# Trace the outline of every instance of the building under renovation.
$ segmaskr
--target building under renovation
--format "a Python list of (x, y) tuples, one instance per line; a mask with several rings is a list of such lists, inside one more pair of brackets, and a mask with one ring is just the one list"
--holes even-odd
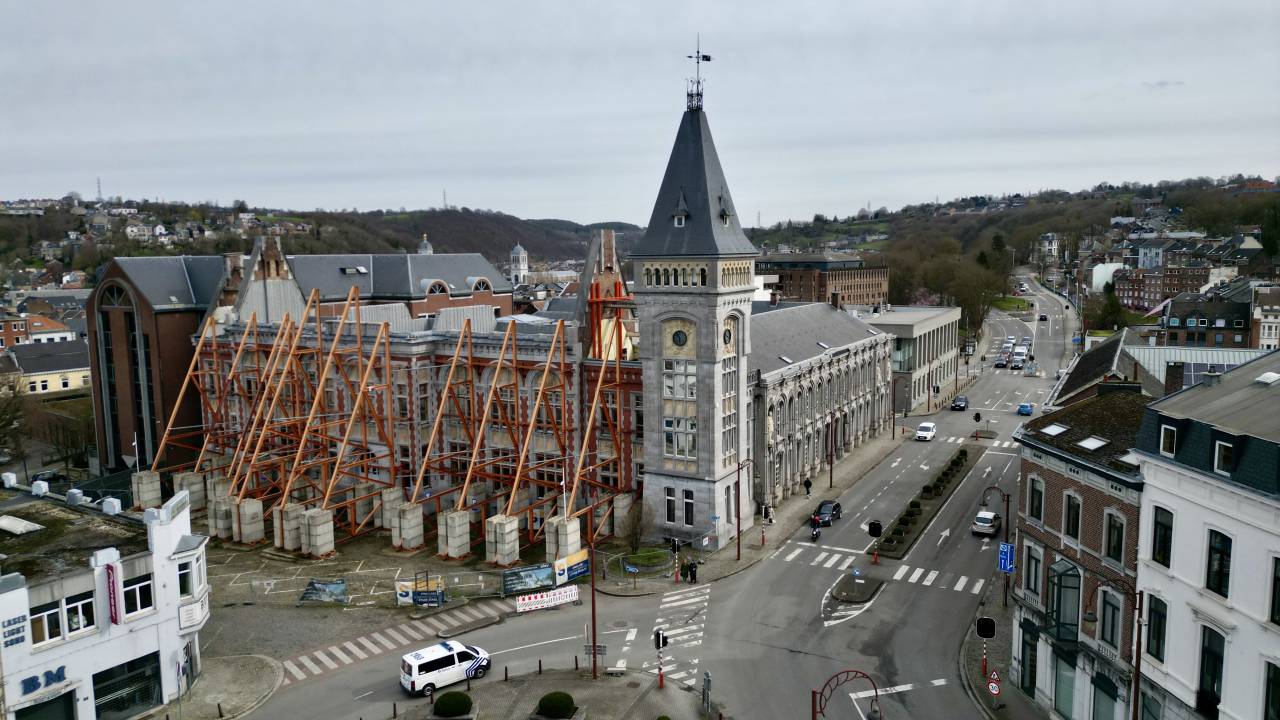
[[(480, 255), (287, 256), (276, 239), (259, 241), (250, 254), (213, 258), (123, 258), (112, 262), (92, 301), (95, 405), (108, 454), (133, 455), (151, 468), (134, 476), (135, 503), (148, 508), (180, 488), (207, 510), (210, 535), (323, 557), (346, 539), (382, 529), (397, 548), (413, 549), (428, 543), (450, 558), (481, 553), (494, 564), (514, 564), (522, 548), (544, 542), (548, 559), (572, 554), (590, 537), (621, 533), (638, 523), (651, 538), (675, 537), (711, 548), (727, 544), (767, 507), (786, 501), (809, 478), (891, 424), (889, 393), (891, 337), (843, 311), (839, 303), (782, 303), (755, 300), (754, 248), (743, 234), (697, 93), (690, 93), (647, 231), (632, 253), (630, 273), (624, 273), (607, 230), (592, 243), (576, 296), (553, 298), (536, 314), (511, 314), (510, 285)], [(201, 269), (204, 279), (173, 295), (175, 307), (204, 312), (181, 337), (194, 349), (185, 354), (154, 352), (155, 333), (140, 332), (135, 315), (161, 315), (145, 264), (155, 259)], [(178, 378), (160, 403), (155, 390), (159, 377)]]

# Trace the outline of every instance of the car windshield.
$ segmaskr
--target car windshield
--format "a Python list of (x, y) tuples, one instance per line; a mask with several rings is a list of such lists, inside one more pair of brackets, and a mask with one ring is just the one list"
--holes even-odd
[(919, 431), (930, 431), (934, 429), (934, 425), (931, 423), (924, 423), (919, 426)]
[(975, 523), (983, 525), (990, 525), (992, 522), (992, 518), (980, 515), (976, 517)]
[(830, 501), (825, 501), (819, 505), (819, 512), (830, 512), (834, 506), (834, 502)]
[(466, 645), (465, 647), (475, 655), (480, 656), (483, 652), (474, 646)]

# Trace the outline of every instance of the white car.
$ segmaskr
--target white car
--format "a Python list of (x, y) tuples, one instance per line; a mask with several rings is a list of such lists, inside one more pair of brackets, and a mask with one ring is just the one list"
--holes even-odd
[(924, 422), (919, 425), (916, 432), (915, 439), (918, 441), (931, 441), (935, 436), (937, 431), (935, 423), (929, 422)]

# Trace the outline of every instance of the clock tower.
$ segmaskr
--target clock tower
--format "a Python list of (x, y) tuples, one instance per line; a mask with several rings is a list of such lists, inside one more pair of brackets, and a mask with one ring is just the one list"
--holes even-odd
[(641, 340), (639, 355), (643, 367), (644, 395), (644, 499), (653, 536), (695, 541), (708, 537), (707, 550), (721, 547), (734, 539), (739, 515), (744, 528), (751, 526), (754, 512), (750, 466), (739, 467), (749, 453), (747, 372), (755, 249), (742, 231), (702, 107), (700, 90), (690, 94), (646, 232), (631, 255)]

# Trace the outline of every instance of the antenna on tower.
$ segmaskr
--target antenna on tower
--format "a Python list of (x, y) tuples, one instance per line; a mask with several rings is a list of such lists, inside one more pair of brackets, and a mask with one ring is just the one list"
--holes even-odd
[(448, 210), (447, 195), (447, 189), (442, 189), (442, 209)]
[(701, 110), (703, 102), (703, 86), (700, 73), (700, 62), (710, 62), (713, 58), (708, 54), (703, 54), (700, 49), (700, 32), (697, 36), (697, 46), (694, 54), (686, 57), (695, 60), (695, 79), (690, 79), (687, 94), (687, 110)]
[(97, 182), (97, 198), (98, 202), (102, 202), (103, 199), (101, 185), (101, 180), (99, 176), (96, 180)]

